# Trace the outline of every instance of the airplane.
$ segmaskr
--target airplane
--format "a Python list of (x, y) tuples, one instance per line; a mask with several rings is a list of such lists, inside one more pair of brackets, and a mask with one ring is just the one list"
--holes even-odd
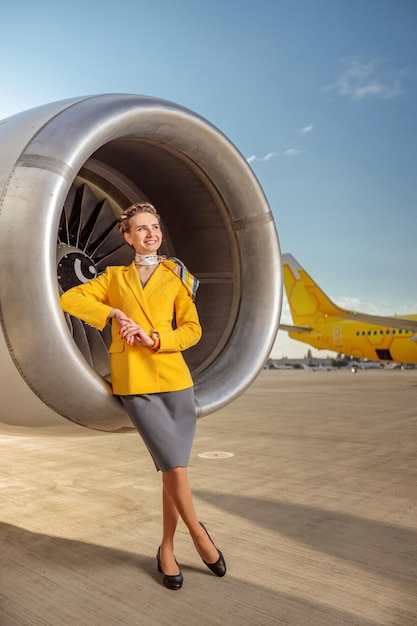
[(312, 279), (291, 254), (282, 254), (282, 260), (284, 285), (294, 325), (280, 324), (279, 328), (288, 332), (291, 338), (308, 344), (319, 350), (325, 349), (354, 357), (384, 362), (417, 363), (417, 314), (402, 316), (381, 316), (365, 314), (344, 309), (335, 304)]

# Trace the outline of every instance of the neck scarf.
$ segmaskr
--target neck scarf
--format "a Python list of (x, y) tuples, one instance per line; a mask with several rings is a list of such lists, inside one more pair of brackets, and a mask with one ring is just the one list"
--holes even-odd
[(169, 257), (157, 255), (141, 255), (137, 253), (135, 256), (135, 265), (146, 266), (155, 265), (161, 263), (179, 277), (182, 282), (191, 296), (193, 300), (195, 299), (197, 290), (199, 285), (199, 280), (191, 274), (183, 263), (175, 257)]
[(159, 264), (161, 258), (157, 255), (141, 255), (138, 253), (136, 253), (135, 258), (135, 264), (141, 266), (146, 266), (155, 265)]

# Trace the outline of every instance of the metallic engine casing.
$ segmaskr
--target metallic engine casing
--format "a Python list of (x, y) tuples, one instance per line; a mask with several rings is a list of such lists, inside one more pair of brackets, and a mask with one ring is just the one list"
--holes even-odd
[[(60, 306), (57, 273), (57, 250), (64, 205), (84, 188), (111, 207), (115, 217), (131, 203), (147, 198), (160, 212), (166, 233), (166, 253), (181, 258), (201, 282), (196, 302), (203, 327), (203, 340), (184, 354), (193, 374), (198, 415), (204, 416), (219, 409), (240, 395), (259, 373), (269, 355), (278, 329), (282, 297), (282, 282), (279, 243), (273, 217), (264, 194), (248, 163), (234, 146), (218, 129), (194, 112), (173, 103), (154, 98), (127, 94), (110, 94), (64, 100), (24, 112), (0, 121), (0, 313), (1, 317), (0, 364), (1, 422), (20, 425), (44, 425), (62, 423), (62, 417), (91, 428), (113, 432), (132, 427), (118, 398), (112, 395), (110, 383), (87, 362), (75, 341)], [(127, 250), (116, 251), (114, 259), (126, 259)]]

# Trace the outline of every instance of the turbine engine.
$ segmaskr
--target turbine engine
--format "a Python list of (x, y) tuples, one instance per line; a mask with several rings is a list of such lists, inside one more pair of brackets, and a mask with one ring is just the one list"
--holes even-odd
[(220, 131), (196, 113), (168, 101), (136, 95), (109, 94), (58, 101), (18, 114), (0, 122), (0, 312), (1, 316), (0, 363), (1, 422), (18, 425), (45, 425), (65, 423), (65, 418), (86, 427), (112, 432), (133, 428), (118, 398), (112, 395), (109, 374), (109, 327), (101, 332), (61, 312), (59, 293), (98, 275), (108, 265), (130, 264), (134, 254), (118, 232), (117, 221), (122, 211), (135, 201), (153, 202), (161, 216), (164, 235), (163, 254), (180, 258), (201, 281), (196, 301), (203, 329), (203, 340), (184, 354), (194, 378), (198, 416), (204, 416), (221, 408), (241, 394), (258, 375), (270, 353), (278, 329), (282, 294), (280, 251), (274, 221), (265, 196), (245, 159)]

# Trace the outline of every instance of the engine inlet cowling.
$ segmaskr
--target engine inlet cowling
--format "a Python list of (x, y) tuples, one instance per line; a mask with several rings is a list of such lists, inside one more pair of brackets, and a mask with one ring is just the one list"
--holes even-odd
[(61, 292), (97, 276), (108, 265), (130, 264), (134, 255), (117, 230), (118, 215), (130, 204), (144, 200), (154, 203), (161, 216), (164, 233), (163, 254), (180, 258), (201, 281), (196, 301), (203, 330), (203, 340), (184, 354), (194, 377), (197, 411), (201, 417), (219, 409), (240, 395), (258, 374), (269, 355), (278, 329), (282, 294), (281, 264), (278, 238), (269, 205), (246, 160), (219, 130), (195, 113), (171, 102), (135, 95), (110, 94), (66, 100), (39, 107), (4, 120), (0, 126), (0, 300), (2, 333), (0, 338), (2, 422), (23, 425), (45, 425), (63, 422), (62, 417), (87, 427), (111, 432), (132, 427), (117, 397), (112, 396), (108, 352), (110, 328), (101, 332), (62, 312), (58, 298)]

